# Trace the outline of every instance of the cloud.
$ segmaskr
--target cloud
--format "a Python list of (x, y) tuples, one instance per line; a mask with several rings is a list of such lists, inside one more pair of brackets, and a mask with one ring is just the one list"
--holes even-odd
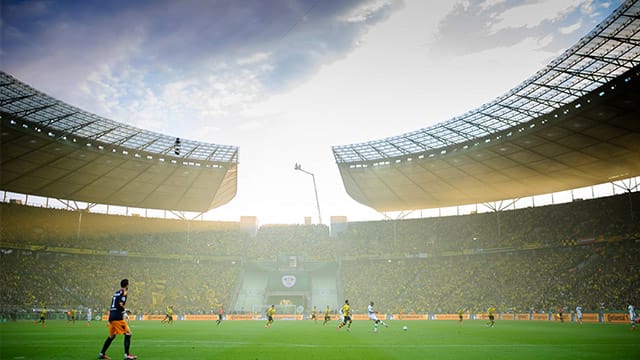
[[(233, 121), (232, 115), (243, 111), (252, 103), (299, 85), (321, 68), (343, 57), (351, 51), (359, 38), (371, 26), (393, 12), (396, 1), (363, 0), (341, 1), (309, 0), (196, 2), (192, 1), (140, 1), (114, 4), (96, 0), (88, 0), (78, 4), (68, 1), (23, 3), (16, 1), (6, 1), (9, 15), (1, 25), (15, 35), (3, 45), (4, 70), (24, 81), (65, 101), (95, 113), (156, 131), (164, 131), (172, 119), (187, 113), (195, 122), (216, 121), (222, 130)], [(362, 21), (343, 21), (358, 18)]]
[(242, 66), (245, 65), (249, 65), (262, 63), (269, 59), (272, 55), (271, 53), (259, 52), (258, 52), (247, 57), (238, 59), (237, 64)]
[[(581, 31), (585, 34), (595, 26), (600, 11), (610, 12), (609, 7), (619, 5), (621, 1), (602, 2), (590, 0), (575, 0), (565, 1), (549, 0), (527, 1), (508, 1), (494, 0), (476, 1), (468, 0), (457, 4), (450, 13), (440, 23), (437, 35), (427, 44), (434, 56), (463, 55), (476, 53), (495, 47), (513, 46), (524, 39), (534, 37), (542, 39), (551, 37), (552, 41), (547, 44), (545, 50), (554, 50), (565, 49), (573, 44), (574, 38), (565, 35)], [(592, 21), (584, 21), (585, 15)]]
[(557, 30), (562, 34), (570, 34), (578, 30), (582, 27), (582, 21), (579, 21), (575, 23), (567, 26), (561, 27)]
[(355, 7), (347, 14), (340, 18), (346, 22), (365, 22), (374, 17), (378, 14), (384, 9), (393, 5), (393, 0), (375, 0), (373, 1), (365, 2), (359, 6)]
[(544, 21), (553, 21), (560, 18), (567, 12), (569, 12), (579, 6), (580, 0), (566, 1), (561, 1), (551, 0), (541, 2), (524, 4), (506, 9), (495, 16), (493, 22), (490, 27), (490, 33), (495, 33), (506, 29), (519, 28), (523, 27), (528, 28), (533, 28), (540, 25)]

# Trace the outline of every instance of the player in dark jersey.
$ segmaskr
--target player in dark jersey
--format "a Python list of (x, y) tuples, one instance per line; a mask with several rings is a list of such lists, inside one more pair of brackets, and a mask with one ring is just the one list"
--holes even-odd
[(561, 323), (565, 322), (564, 321), (563, 314), (563, 306), (558, 306), (557, 311), (558, 311), (557, 316)]
[(221, 306), (218, 311), (218, 319), (216, 321), (216, 325), (218, 326), (222, 323), (224, 315), (224, 308)]
[(105, 354), (112, 342), (118, 334), (124, 334), (124, 360), (135, 359), (138, 357), (129, 353), (131, 338), (132, 334), (127, 323), (129, 313), (125, 306), (127, 299), (127, 292), (129, 283), (128, 279), (123, 279), (120, 283), (121, 289), (115, 292), (112, 299), (109, 315), (109, 335), (105, 341), (101, 351), (98, 355), (98, 359), (111, 359)]

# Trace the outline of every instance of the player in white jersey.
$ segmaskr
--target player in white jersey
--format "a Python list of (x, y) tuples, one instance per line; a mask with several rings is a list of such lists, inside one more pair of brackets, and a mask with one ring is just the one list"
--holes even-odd
[(581, 306), (577, 306), (575, 310), (576, 312), (576, 322), (581, 325), (582, 325), (582, 316), (583, 318), (582, 308)]
[(378, 312), (374, 311), (373, 305), (374, 307), (374, 303), (372, 300), (368, 306), (368, 318), (374, 322), (374, 333), (378, 333), (378, 325), (381, 324), (385, 326), (386, 327), (388, 327), (388, 323), (387, 325), (384, 321), (378, 319), (376, 315), (376, 313)]
[(635, 310), (634, 306), (630, 304), (628, 307), (630, 322), (632, 331), (635, 330), (636, 326), (635, 325), (635, 316), (636, 318)]
[(87, 309), (87, 313), (86, 317), (87, 321), (86, 326), (90, 326), (90, 323), (92, 319), (92, 311), (91, 307), (88, 307)]

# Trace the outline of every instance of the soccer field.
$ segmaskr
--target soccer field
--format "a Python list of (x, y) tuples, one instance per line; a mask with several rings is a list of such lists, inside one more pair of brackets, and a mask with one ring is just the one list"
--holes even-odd
[[(270, 329), (265, 329), (263, 321), (226, 321), (219, 327), (212, 321), (176, 321), (173, 326), (163, 325), (158, 321), (137, 321), (130, 323), (133, 334), (131, 352), (141, 359), (302, 359), (504, 359), (640, 359), (640, 331), (631, 331), (627, 324), (585, 324), (581, 326), (571, 323), (521, 321), (497, 322), (495, 328), (486, 328), (483, 321), (466, 321), (461, 325), (454, 321), (391, 321), (388, 329), (383, 327), (375, 334), (369, 321), (355, 321), (350, 332), (336, 330), (335, 320), (324, 326), (310, 321), (276, 321)], [(67, 326), (66, 321), (48, 321), (46, 329), (26, 321), (0, 324), (0, 359), (95, 359), (107, 335), (105, 322), (94, 322), (87, 328), (82, 320), (74, 326)], [(107, 353), (113, 359), (123, 359), (123, 336), (118, 336)], [(406, 332), (401, 329), (404, 324), (409, 328)]]

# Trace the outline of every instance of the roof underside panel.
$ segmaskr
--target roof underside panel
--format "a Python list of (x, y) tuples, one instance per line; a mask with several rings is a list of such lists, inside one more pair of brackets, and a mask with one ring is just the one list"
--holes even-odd
[(434, 156), (413, 155), (366, 163), (338, 164), (347, 193), (354, 199), (379, 211), (395, 211), (420, 209), (489, 202), (567, 190), (631, 177), (640, 176), (640, 67), (567, 106), (521, 126), (493, 134), (488, 142), (470, 142)]
[(113, 153), (107, 148), (101, 150), (84, 146), (65, 143), (14, 124), (3, 113), (2, 124), (2, 144), (0, 184), (3, 190), (41, 196), (94, 203), (170, 210), (203, 212), (226, 203), (235, 196), (237, 180), (237, 163), (189, 165), (182, 163), (125, 155), (119, 152)]
[(180, 139), (179, 144), (176, 138), (139, 129), (91, 114), (55, 99), (34, 89), (5, 73), (0, 72), (1, 157), (0, 190), (82, 202), (167, 210), (204, 212), (227, 203), (235, 196), (237, 188), (238, 147), (212, 144)]

